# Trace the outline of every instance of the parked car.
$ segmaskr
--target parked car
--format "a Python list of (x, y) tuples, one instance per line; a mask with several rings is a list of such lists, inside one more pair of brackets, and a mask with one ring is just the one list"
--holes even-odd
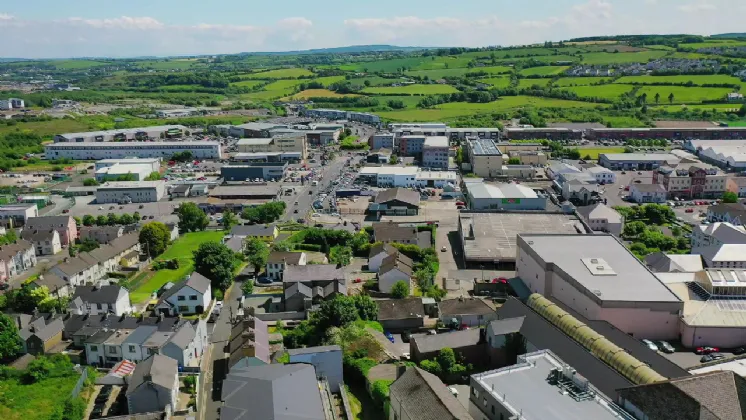
[(694, 211), (694, 209), (692, 208), (687, 208), (685, 211), (685, 213), (693, 213)]
[(390, 332), (385, 332), (384, 334), (388, 340), (392, 343), (396, 342), (393, 336)]
[(405, 343), (409, 343), (411, 339), (411, 331), (406, 331), (402, 333), (402, 341)]
[(704, 355), (719, 352), (720, 349), (716, 347), (702, 346), (704, 347), (698, 347), (695, 349), (695, 353), (700, 355)]
[(725, 358), (724, 354), (718, 353), (711, 353), (703, 356), (700, 360), (701, 363), (704, 363), (716, 360)]
[(650, 350), (654, 351), (658, 351), (659, 349), (657, 345), (653, 342), (650, 340), (646, 339), (642, 339), (641, 342), (647, 346)]
[(746, 353), (746, 348), (744, 347), (740, 347), (733, 350), (732, 349), (732, 354), (736, 355), (740, 355)]
[(662, 352), (667, 353), (673, 353), (676, 351), (675, 350), (671, 344), (665, 341), (659, 341), (658, 343), (658, 347)]

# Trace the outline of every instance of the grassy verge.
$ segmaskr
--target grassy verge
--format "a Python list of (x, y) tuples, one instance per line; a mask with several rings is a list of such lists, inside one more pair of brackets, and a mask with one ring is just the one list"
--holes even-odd
[(32, 384), (24, 384), (17, 378), (6, 379), (0, 382), (0, 418), (4, 420), (46, 420), (54, 418), (54, 414), (64, 406), (65, 401), (69, 398), (74, 387), (80, 375), (71, 375), (66, 377), (48, 378)]
[(621, 147), (617, 148), (582, 148), (578, 149), (580, 152), (581, 158), (586, 157), (584, 156), (589, 155), (592, 160), (596, 160), (599, 158), (599, 154), (607, 154), (620, 153), (624, 153), (624, 148)]

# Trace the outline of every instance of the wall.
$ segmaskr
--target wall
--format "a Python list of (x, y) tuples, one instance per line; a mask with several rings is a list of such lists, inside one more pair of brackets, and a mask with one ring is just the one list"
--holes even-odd
[(706, 326), (700, 327), (694, 326), (690, 326), (683, 322), (681, 322), (680, 330), (682, 346), (689, 348), (694, 348), (702, 346), (711, 346), (725, 348), (737, 348), (746, 345), (746, 328), (740, 327), (726, 327)]
[(341, 383), (343, 382), (343, 374), (342, 351), (327, 351), (314, 353), (290, 355), (290, 363), (307, 363), (311, 364), (315, 367), (316, 375), (320, 378), (325, 377), (332, 392), (339, 392)]

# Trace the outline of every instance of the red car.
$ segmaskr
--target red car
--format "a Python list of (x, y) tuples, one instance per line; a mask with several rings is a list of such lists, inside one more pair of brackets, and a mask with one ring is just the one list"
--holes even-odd
[(627, 185), (624, 189), (624, 191), (629, 191), (630, 187), (628, 186)]
[(458, 206), (464, 206), (465, 204), (464, 202), (458, 201), (455, 204)]
[(362, 283), (362, 279), (360, 278), (358, 278), (354, 280), (354, 283)]
[(694, 211), (695, 210), (691, 208), (687, 208), (685, 211), (685, 213), (693, 213)]
[(501, 283), (505, 284), (508, 283), (508, 279), (504, 277), (500, 277), (498, 278), (494, 278), (492, 281), (492, 283)]
[(695, 353), (701, 355), (714, 353), (719, 352), (720, 349), (716, 347), (712, 347), (707, 346), (703, 347), (700, 347), (696, 348)]

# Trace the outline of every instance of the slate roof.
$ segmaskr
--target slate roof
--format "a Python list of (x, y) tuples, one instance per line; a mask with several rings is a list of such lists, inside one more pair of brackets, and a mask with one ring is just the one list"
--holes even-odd
[(332, 264), (314, 264), (304, 266), (294, 265), (288, 266), (285, 270), (283, 276), (283, 283), (298, 282), (327, 281), (333, 280), (344, 281), (345, 277), (344, 270)]
[(397, 269), (406, 275), (411, 277), (413, 272), (412, 264), (413, 264), (412, 260), (402, 254), (397, 252), (396, 254), (390, 255), (384, 258), (380, 267), (379, 275), (384, 274), (392, 270)]
[(391, 242), (410, 241), (416, 241), (417, 237), (417, 228), (411, 227), (401, 227), (395, 223), (385, 222), (373, 223), (374, 237), (375, 241)]
[(475, 298), (468, 298), (460, 299), (455, 299), (443, 300), (438, 304), (441, 315), (447, 316), (450, 315), (467, 315), (480, 314), (483, 315), (492, 314), (496, 311), (481, 299)]
[(392, 188), (379, 192), (374, 201), (379, 204), (384, 204), (394, 200), (411, 205), (415, 207), (419, 207), (420, 200), (420, 196), (418, 192), (409, 189), (401, 188)]
[(136, 344), (140, 345), (147, 341), (150, 336), (157, 331), (157, 327), (150, 325), (139, 325), (123, 342), (123, 344)]
[(31, 282), (39, 287), (43, 286), (47, 286), (47, 287), (51, 293), (58, 289), (61, 289), (68, 286), (70, 284), (58, 276), (50, 272), (47, 272), (41, 275), (36, 279)]
[(414, 347), (418, 349), (420, 353), (430, 353), (437, 352), (444, 348), (458, 348), (471, 346), (479, 344), (480, 338), (480, 329), (469, 329), (467, 330), (455, 331), (434, 335), (419, 335), (411, 338)]
[(30, 218), (26, 221), (25, 228), (31, 230), (43, 230), (58, 229), (62, 227), (67, 227), (71, 220), (72, 216), (42, 216), (38, 217), (34, 217)]
[(341, 347), (337, 345), (329, 345), (327, 346), (320, 346), (292, 349), (287, 350), (287, 353), (291, 356), (305, 354), (310, 354), (327, 352), (336, 351), (342, 351)]
[(178, 185), (172, 189), (172, 193), (180, 193), (182, 194), (187, 192), (191, 189), (191, 185), (185, 184), (182, 184)]
[(200, 293), (205, 294), (211, 283), (211, 282), (208, 278), (195, 271), (185, 280), (176, 284), (161, 295), (159, 302), (163, 302), (186, 286), (190, 287)]
[(590, 206), (577, 207), (577, 212), (587, 220), (594, 219), (606, 219), (610, 223), (621, 223), (623, 219), (622, 215), (612, 208), (602, 203), (598, 203)]
[(6, 245), (0, 246), (0, 260), (6, 261), (14, 256), (21, 251), (25, 251), (33, 247), (33, 244), (25, 240), (21, 239), (14, 243)]
[(131, 376), (127, 390), (126, 395), (130, 395), (135, 392), (140, 385), (149, 382), (159, 385), (170, 390), (175, 386), (175, 380), (178, 373), (178, 368), (176, 360), (166, 356), (155, 354), (147, 359), (137, 364)]
[(384, 252), (390, 255), (399, 252), (396, 248), (389, 244), (377, 243), (371, 246), (369, 253), (369, 259), (383, 252)]
[(240, 225), (234, 226), (231, 230), (230, 234), (234, 236), (254, 237), (255, 236), (273, 236), (275, 227), (275, 225), (271, 224), (267, 225), (261, 224), (257, 224), (253, 225)]
[(124, 289), (118, 285), (108, 285), (106, 286), (79, 286), (75, 288), (75, 292), (72, 299), (74, 300), (79, 297), (83, 302), (98, 303), (115, 304), (120, 293)]
[(35, 318), (26, 325), (23, 329), (20, 329), (19, 334), (24, 341), (33, 336), (38, 337), (43, 343), (62, 331), (64, 326), (61, 316), (52, 315), (48, 314), (44, 314)]
[(736, 203), (722, 203), (708, 207), (708, 213), (719, 214), (729, 214), (732, 218), (739, 217), (742, 223), (746, 221), (746, 208), (742, 204)]
[(28, 241), (32, 242), (36, 242), (51, 241), (57, 232), (57, 231), (53, 229), (49, 229), (39, 230), (24, 229), (21, 233), (21, 238)]
[(307, 364), (269, 364), (271, 365), (244, 367), (234, 367), (223, 382), (221, 399), (224, 403), (220, 411), (220, 420), (323, 420), (325, 415), (314, 367)]
[(702, 419), (715, 420), (741, 420), (746, 418), (746, 379), (731, 371), (714, 371), (693, 376), (645, 385), (634, 386), (618, 390), (620, 396), (629, 401), (637, 407), (651, 419), (660, 420), (698, 420)]
[(521, 317), (501, 319), (492, 321), (487, 325), (491, 331), (493, 335), (497, 336), (515, 333), (520, 331), (524, 321), (526, 317), (522, 316)]
[(377, 300), (375, 301), (378, 306), (378, 319), (382, 321), (424, 317), (425, 313), (424, 306), (421, 298), (407, 298), (405, 299), (389, 299)]
[(452, 394), (444, 383), (435, 376), (417, 367), (407, 369), (390, 387), (391, 398), (401, 401), (402, 418), (407, 418), (411, 420), (443, 420), (447, 419), (468, 420), (472, 419), (465, 407)]
[(662, 252), (657, 252), (646, 256), (645, 261), (646, 265), (654, 272), (668, 273), (679, 272), (696, 272), (704, 269), (701, 256), (696, 254), (666, 254)]
[(134, 329), (141, 325), (152, 325), (157, 327), (158, 331), (174, 331), (179, 325), (189, 321), (175, 317), (166, 318), (154, 317), (114, 316), (108, 314), (98, 315), (80, 315), (67, 313), (63, 318), (64, 328), (64, 335), (71, 336), (84, 327), (95, 327), (111, 329)]
[(181, 349), (186, 349), (189, 345), (194, 339), (196, 335), (196, 330), (191, 323), (184, 323), (170, 338), (169, 343), (172, 343)]
[(302, 252), (290, 252), (272, 251), (269, 256), (267, 262), (270, 263), (282, 263), (283, 261), (287, 264), (292, 265), (298, 265), (304, 253)]

